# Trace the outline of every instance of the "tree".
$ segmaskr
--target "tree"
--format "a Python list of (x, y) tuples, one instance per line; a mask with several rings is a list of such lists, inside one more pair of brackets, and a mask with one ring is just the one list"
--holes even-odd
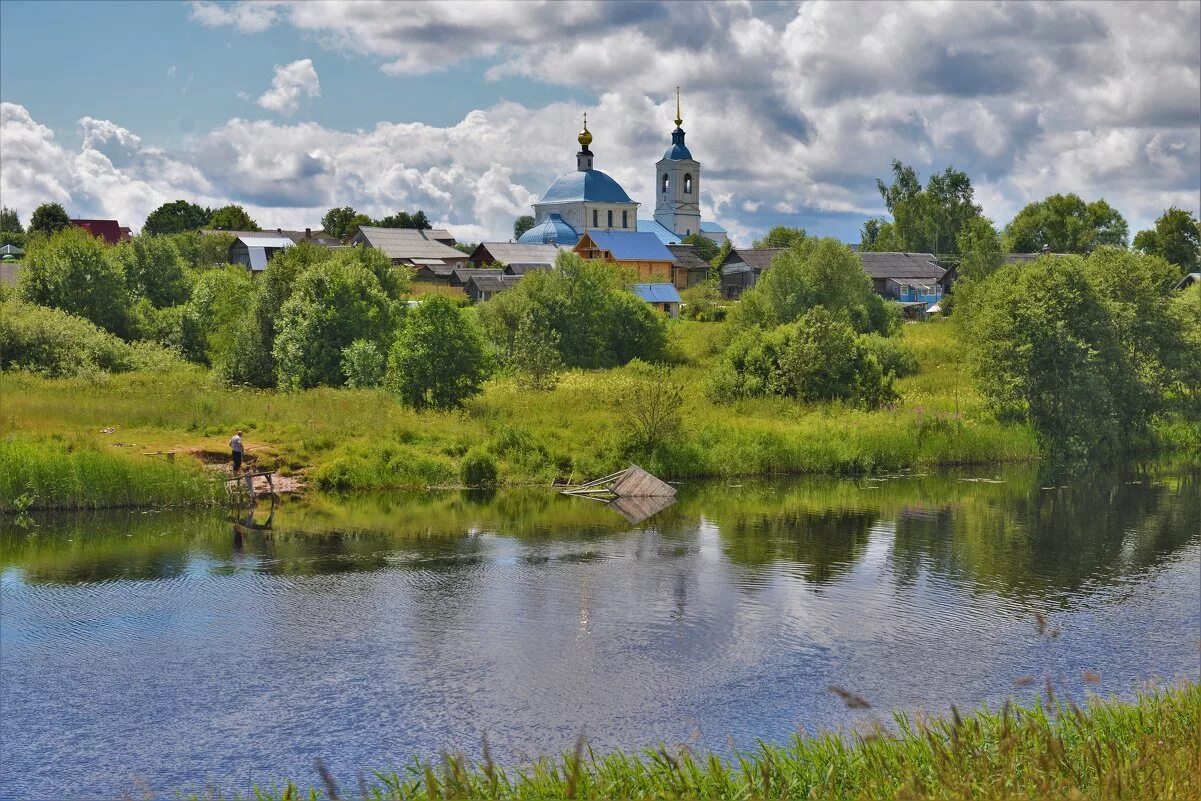
[(649, 454), (679, 435), (682, 426), (683, 386), (672, 380), (670, 372), (666, 367), (655, 367), (639, 361), (630, 364), (612, 399), (612, 408), (617, 415), (628, 448), (638, 453)]
[(856, 331), (891, 334), (899, 324), (895, 310), (876, 294), (859, 258), (848, 246), (831, 238), (808, 238), (777, 255), (754, 287), (745, 292), (731, 315), (736, 328), (757, 327), (768, 329), (794, 321), (811, 308), (821, 305), (837, 314), (844, 314)]
[(378, 386), (382, 383), (385, 372), (385, 357), (375, 342), (363, 339), (357, 339), (344, 349), (342, 355), (342, 368), (346, 381), (346, 386), (353, 388), (369, 388)]
[(686, 318), (706, 322), (719, 322), (724, 320), (726, 310), (722, 303), (720, 288), (717, 282), (711, 279), (681, 291), (682, 306), (681, 313)]
[(24, 229), (20, 221), (19, 215), (16, 210), (4, 206), (0, 208), (0, 233), (24, 233)]
[(960, 254), (959, 273), (961, 278), (982, 279), (986, 277), (1002, 265), (1005, 259), (1002, 241), (989, 218), (979, 216), (968, 221), (960, 231), (957, 237), (957, 249)]
[(1006, 251), (1020, 253), (1035, 253), (1046, 249), (1052, 252), (1086, 254), (1103, 245), (1126, 247), (1129, 228), (1124, 218), (1103, 199), (1088, 204), (1075, 194), (1055, 194), (1042, 201), (1030, 203), (1021, 210), (1005, 229)]
[(753, 244), (753, 248), (786, 248), (803, 241), (807, 238), (807, 232), (802, 228), (782, 226), (774, 226), (762, 239), (756, 240)]
[(256, 221), (252, 219), (242, 206), (230, 204), (221, 208), (214, 210), (209, 217), (206, 227), (213, 230), (234, 231), (261, 231)]
[(893, 182), (887, 185), (881, 180), (877, 180), (877, 186), (886, 207), (893, 218), (892, 223), (877, 219), (864, 226), (862, 242), (865, 250), (923, 252), (946, 254), (957, 253), (957, 235), (968, 220), (980, 215), (981, 209), (974, 201), (974, 192), (969, 177), (963, 172), (948, 166), (943, 172), (931, 175), (924, 190), (916, 170), (893, 158), (892, 164)]
[(148, 215), (142, 229), (142, 233), (159, 234), (171, 234), (189, 231), (197, 231), (207, 226), (210, 216), (210, 210), (184, 200), (178, 200), (161, 205)]
[(682, 244), (691, 245), (695, 254), (704, 261), (709, 262), (717, 255), (719, 249), (717, 243), (699, 233), (686, 236), (681, 240)]
[(307, 388), (320, 385), (341, 386), (345, 379), (341, 364), (343, 350), (356, 340), (363, 339), (385, 345), (390, 341), (397, 310), (393, 302), (382, 289), (376, 276), (359, 262), (354, 253), (342, 251), (312, 265), (299, 275), (293, 292), (281, 308), (273, 349), (278, 385), (285, 388)]
[(40, 205), (34, 210), (29, 227), (29, 233), (53, 234), (70, 226), (70, 219), (64, 208), (59, 203), (45, 203)]
[(229, 265), (204, 271), (197, 277), (181, 321), (181, 349), (186, 359), (199, 363), (213, 365), (226, 379), (242, 350), (239, 337), (244, 323), (255, 303), (258, 287), (256, 282), (244, 267)]
[(185, 269), (185, 262), (172, 238), (141, 234), (128, 241), (120, 244), (112, 250), (111, 255), (123, 268), (127, 285), (130, 291), (147, 299), (157, 309), (185, 303), (189, 297), (190, 285)]
[[(206, 269), (228, 263), (230, 247), (234, 244), (235, 238), (232, 234), (214, 232), (187, 231), (163, 236), (174, 244), (187, 266), (193, 269)], [(141, 236), (148, 236), (147, 232), (143, 229)]]
[(479, 392), (488, 374), (489, 360), (484, 339), (477, 325), (446, 297), (434, 294), (409, 313), (389, 353), (387, 385), (403, 404), (416, 408), (454, 408)]
[(516, 327), (512, 351), (509, 357), (509, 363), (516, 373), (519, 386), (536, 391), (549, 391), (557, 385), (558, 375), (564, 366), (558, 350), (559, 338), (556, 332), (538, 318), (532, 309), (527, 309)]
[(522, 215), (515, 220), (513, 228), (513, 235), (514, 241), (517, 241), (525, 232), (534, 227), (536, 221), (532, 215)]
[(31, 239), (20, 278), (21, 295), (27, 300), (85, 318), (108, 331), (120, 335), (125, 333), (129, 303), (124, 273), (119, 263), (111, 257), (103, 242), (82, 229), (69, 226), (49, 236)]
[(351, 236), (361, 225), (371, 225), (371, 220), (367, 215), (359, 213), (351, 206), (330, 208), (321, 220), (323, 229), (327, 232), (343, 240)]
[(731, 240), (727, 237), (719, 245), (718, 251), (710, 261), (710, 269), (709, 274), (710, 280), (720, 284), (721, 268), (728, 257), (733, 248)]
[(1201, 260), (1201, 224), (1193, 214), (1173, 206), (1167, 210), (1156, 220), (1154, 228), (1142, 231), (1135, 236), (1133, 244), (1135, 249), (1147, 254), (1160, 256), (1181, 268), (1181, 272), (1187, 273), (1198, 271)]
[(413, 214), (402, 211), (375, 221), (375, 225), (386, 228), (397, 228), (427, 230), (433, 227), (423, 210), (420, 210)]

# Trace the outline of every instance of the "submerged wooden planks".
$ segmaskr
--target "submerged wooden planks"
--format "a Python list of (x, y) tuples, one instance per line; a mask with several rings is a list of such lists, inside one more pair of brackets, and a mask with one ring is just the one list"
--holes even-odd
[(632, 465), (624, 470), (580, 485), (563, 490), (563, 494), (602, 498), (633, 498), (674, 497), (676, 489), (636, 465)]

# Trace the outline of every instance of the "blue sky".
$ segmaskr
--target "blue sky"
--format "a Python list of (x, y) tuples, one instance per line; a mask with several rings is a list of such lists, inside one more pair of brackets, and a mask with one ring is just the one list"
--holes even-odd
[(420, 208), (467, 240), (504, 239), (513, 219), (559, 175), (573, 169), (580, 112), (589, 111), (598, 166), (618, 179), (636, 200), (650, 200), (654, 164), (669, 143), (675, 84), (682, 85), (689, 147), (702, 164), (702, 211), (745, 243), (774, 224), (791, 224), (853, 242), (865, 217), (883, 212), (874, 184), (896, 156), (926, 175), (950, 165), (967, 170), (986, 212), (1001, 226), (1025, 203), (1058, 191), (1108, 199), (1129, 218), (1132, 234), (1172, 203), (1197, 212), (1201, 182), (1201, 3), (1101, 4), (926, 4), (442, 3), (56, 3), (0, 2), (0, 200), (27, 216), (37, 203), (55, 199), (79, 216), (113, 216), (136, 228), (153, 207), (181, 196), (207, 205), (240, 202), (265, 226), (312, 227), (332, 205), (352, 205), (373, 214)]

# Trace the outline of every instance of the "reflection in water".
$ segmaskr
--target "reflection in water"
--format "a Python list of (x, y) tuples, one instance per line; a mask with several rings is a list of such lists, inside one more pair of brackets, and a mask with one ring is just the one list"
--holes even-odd
[[(1198, 572), (1201, 567), (1201, 470), (1148, 469), (1053, 486), (1021, 467), (983, 474), (957, 472), (852, 481), (823, 479), (683, 485), (674, 504), (649, 514), (534, 490), (312, 499), (252, 510), (232, 523), (217, 513), (114, 513), (41, 518), (27, 531), (0, 521), (0, 797), (70, 797), (72, 793), (122, 795), (138, 774), (163, 798), (213, 782), (234, 790), (286, 774), (308, 778), (316, 754), (343, 774), (449, 748), (470, 750), (485, 732), (503, 760), (567, 749), (582, 726), (598, 749), (682, 741), (700, 727), (704, 749), (785, 737), (798, 726), (831, 727), (862, 721), (823, 688), (835, 683), (871, 700), (874, 709), (944, 711), (949, 704), (999, 703), (1022, 675), (1050, 676), (1080, 694), (1082, 670), (1100, 672), (1103, 692), (1123, 692), (1151, 677), (1197, 676)], [(1037, 613), (1063, 635), (1052, 641), (1032, 624)]]

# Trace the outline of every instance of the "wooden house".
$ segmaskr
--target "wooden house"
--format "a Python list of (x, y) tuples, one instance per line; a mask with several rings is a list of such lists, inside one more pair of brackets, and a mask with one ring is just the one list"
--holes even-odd
[(581, 237), (573, 250), (585, 259), (609, 261), (632, 269), (640, 281), (671, 281), (675, 258), (663, 243), (653, 234), (644, 232), (588, 230)]

